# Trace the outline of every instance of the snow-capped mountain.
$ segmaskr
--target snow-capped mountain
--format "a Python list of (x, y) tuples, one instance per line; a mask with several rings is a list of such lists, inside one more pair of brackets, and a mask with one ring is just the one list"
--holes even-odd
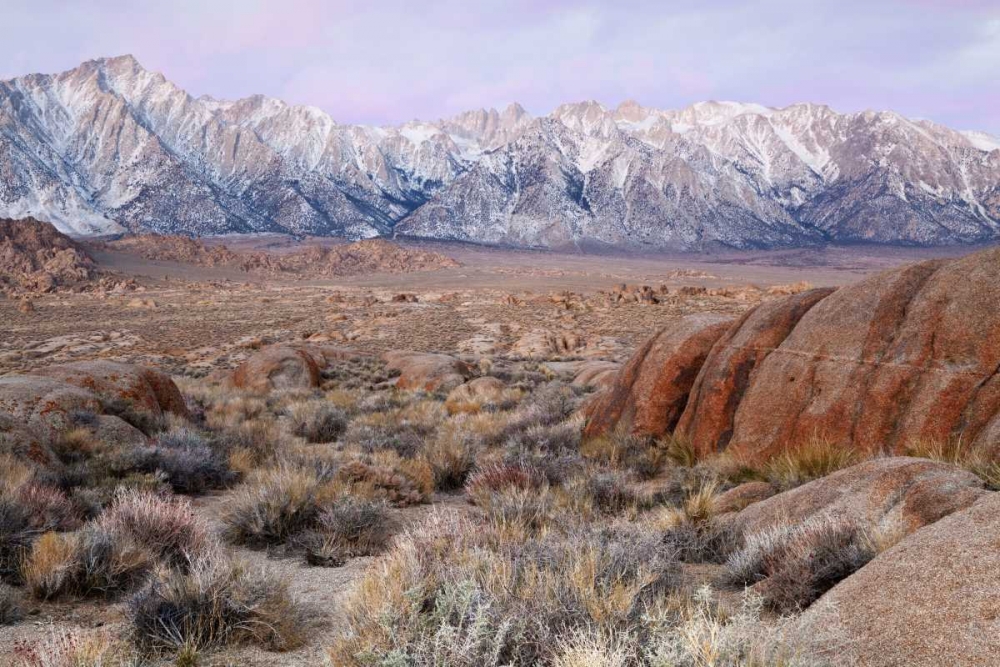
[(799, 104), (781, 109), (726, 102), (705, 102), (680, 110), (656, 110), (629, 101), (612, 110), (592, 102), (562, 105), (546, 117), (532, 118), (522, 107), (472, 111), (438, 122), (410, 122), (398, 127), (342, 126), (317, 108), (294, 106), (261, 95), (235, 101), (195, 98), (128, 56), (91, 61), (58, 75), (31, 75), (0, 83), (0, 217), (48, 219), (66, 232), (97, 233), (126, 229), (197, 234), (270, 231), (361, 237), (395, 234), (525, 245), (605, 244), (696, 249), (715, 244), (737, 247), (789, 246), (827, 241), (931, 244), (985, 241), (1000, 236), (1000, 139), (980, 132), (961, 132), (888, 112), (838, 113), (822, 105)]

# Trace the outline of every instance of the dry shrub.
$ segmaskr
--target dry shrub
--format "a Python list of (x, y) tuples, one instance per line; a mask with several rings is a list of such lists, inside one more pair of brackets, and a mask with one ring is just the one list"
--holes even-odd
[(37, 540), (23, 565), (22, 573), (28, 588), (35, 597), (45, 599), (66, 595), (108, 597), (133, 590), (141, 584), (157, 563), (184, 569), (195, 559), (213, 550), (215, 545), (205, 525), (194, 517), (188, 504), (180, 499), (165, 499), (143, 493), (123, 492), (104, 514), (84, 526), (79, 532), (68, 534), (46, 533)]
[(119, 493), (111, 507), (94, 522), (95, 529), (107, 533), (112, 541), (124, 541), (130, 539), (149, 550), (157, 560), (175, 566), (185, 566), (193, 559), (211, 550), (216, 545), (207, 524), (194, 513), (189, 502), (184, 498), (169, 497), (165, 498), (144, 492), (127, 491)]
[(346, 411), (324, 400), (308, 400), (310, 401), (293, 403), (284, 409), (291, 421), (292, 433), (311, 443), (328, 443), (336, 441), (346, 430), (348, 423), (348, 416)]
[(295, 535), (313, 527), (320, 513), (336, 496), (335, 491), (318, 477), (314, 471), (287, 465), (257, 471), (246, 484), (235, 491), (224, 511), (222, 519), (225, 525), (225, 535), (231, 542), (255, 546), (268, 546), (282, 544)]
[(139, 469), (140, 473), (157, 471), (162, 473), (175, 492), (192, 494), (225, 487), (234, 482), (237, 476), (229, 467), (228, 455), (223, 446), (210, 443), (208, 439), (200, 433), (187, 426), (183, 426), (166, 431), (159, 435), (149, 454), (149, 458), (145, 469)]
[(16, 500), (0, 494), (0, 581), (6, 581), (16, 583), (20, 580), (20, 567), (22, 559), (30, 548), (33, 541), (39, 534), (39, 530), (32, 527), (32, 521), (27, 509)]
[(289, 650), (303, 644), (305, 619), (303, 611), (290, 594), (287, 583), (264, 570), (253, 569), (242, 563), (214, 554), (194, 561), (187, 572), (170, 569), (161, 570), (151, 583), (130, 600), (128, 611), (134, 643), (145, 652), (189, 650), (237, 644), (255, 644), (271, 650)]
[(64, 593), (75, 585), (80, 567), (78, 538), (75, 534), (63, 535), (48, 531), (36, 540), (22, 567), (22, 574), (27, 587), (33, 596), (40, 599), (48, 599)]
[(392, 664), (482, 666), (551, 664), (577, 631), (602, 634), (631, 629), (637, 647), (649, 639), (651, 631), (642, 612), (676, 587), (680, 576), (678, 564), (653, 535), (629, 526), (558, 533), (514, 541), (500, 527), (475, 523), (450, 514), (437, 516), (399, 538), (393, 548), (368, 572), (346, 604), (349, 631), (329, 651), (330, 662), (339, 665)]
[(305, 548), (307, 562), (314, 565), (339, 565), (351, 557), (375, 555), (383, 551), (396, 531), (396, 523), (385, 504), (368, 500), (347, 497), (339, 500), (323, 511), (317, 519), (315, 529), (304, 536), (302, 543)]
[(80, 520), (76, 507), (64, 491), (47, 485), (31, 481), (20, 486), (17, 490), (15, 498), (28, 512), (33, 528), (42, 531), (55, 530), (64, 531), (73, 530), (79, 526)]
[(510, 464), (494, 463), (478, 470), (467, 479), (464, 489), (471, 502), (475, 502), (489, 494), (505, 489), (514, 488), (523, 490), (539, 488), (546, 483), (544, 476), (536, 469), (530, 466), (517, 463)]
[(707, 482), (690, 492), (679, 506), (667, 509), (663, 514), (662, 521), (666, 530), (664, 534), (664, 542), (676, 550), (680, 559), (685, 562), (724, 562), (741, 543), (742, 537), (737, 528), (730, 524), (719, 523), (716, 518), (717, 485), (713, 482)]
[(829, 517), (821, 517), (793, 526), (781, 526), (746, 536), (744, 547), (726, 561), (726, 577), (728, 582), (737, 585), (756, 584), (768, 605), (780, 612), (798, 611), (808, 606), (836, 584), (868, 563), (876, 555), (876, 544), (869, 529), (855, 520)]
[(470, 437), (459, 428), (444, 429), (426, 443), (421, 457), (431, 468), (434, 478), (435, 488), (441, 491), (449, 491), (462, 488), (475, 463), (475, 459), (478, 449), (475, 437)]
[(408, 473), (414, 467), (405, 465), (396, 457), (388, 456), (383, 451), (380, 461), (377, 457), (368, 462), (360, 460), (352, 460), (342, 465), (337, 471), (335, 481), (344, 486), (345, 491), (353, 495), (374, 499), (383, 499), (398, 507), (428, 502), (429, 496), (418, 479), (412, 478)]
[(645, 479), (651, 478), (659, 472), (666, 459), (666, 448), (648, 438), (634, 435), (625, 431), (618, 429), (609, 434), (588, 439), (582, 445), (580, 451), (584, 457), (598, 463), (622, 470), (628, 470)]

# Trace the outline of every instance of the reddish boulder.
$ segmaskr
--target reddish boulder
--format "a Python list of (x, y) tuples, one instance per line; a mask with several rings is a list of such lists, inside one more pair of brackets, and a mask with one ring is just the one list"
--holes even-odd
[(818, 436), (864, 450), (902, 451), (913, 441), (943, 442), (957, 437), (984, 447), (978, 436), (985, 433), (1000, 409), (1000, 249), (990, 249), (958, 259), (929, 261), (891, 270), (838, 290), (809, 309), (779, 347), (760, 362), (736, 411), (730, 448), (744, 455), (764, 457)]
[[(321, 367), (316, 355), (306, 349), (281, 344), (264, 347), (236, 368), (231, 377), (231, 381), (234, 387), (258, 393), (265, 393), (273, 390), (290, 389), (307, 389), (319, 387), (321, 379)], [(325, 359), (321, 360), (325, 367)]]
[(36, 371), (36, 375), (47, 377), (91, 391), (106, 405), (125, 404), (154, 418), (161, 417), (165, 411), (184, 417), (190, 416), (181, 393), (169, 376), (159, 371), (142, 366), (99, 360), (75, 362), (46, 368)]
[(584, 433), (587, 437), (605, 434), (617, 428), (639, 435), (662, 436), (672, 431), (685, 407), (690, 390), (711, 348), (730, 326), (732, 320), (716, 315), (695, 315), (686, 317), (663, 329), (645, 343), (631, 358), (617, 375), (612, 387), (587, 404), (585, 412), (587, 420)]
[(906, 457), (894, 457), (869, 460), (750, 505), (731, 518), (735, 525), (746, 531), (755, 532), (780, 524), (798, 524), (817, 516), (832, 516), (858, 520), (873, 525), (889, 523), (908, 533), (932, 523), (953, 512), (966, 508), (989, 493), (978, 477), (953, 465), (931, 460)]
[(862, 665), (866, 667), (940, 667), (974, 667), (997, 664), (1000, 648), (1000, 551), (1000, 495), (992, 493), (970, 506), (910, 535), (833, 588), (802, 615), (788, 637), (802, 657), (835, 667)]
[(406, 351), (391, 351), (383, 355), (387, 370), (400, 373), (395, 383), (397, 388), (406, 390), (439, 391), (449, 391), (462, 384), (473, 375), (473, 369), (466, 363), (449, 355)]
[(23, 427), (46, 443), (51, 443), (62, 433), (73, 425), (73, 413), (78, 412), (102, 413), (102, 404), (92, 392), (53, 378), (29, 375), (0, 376), (0, 415), (7, 415), (10, 421)]
[(711, 350), (696, 379), (686, 406), (677, 426), (676, 434), (687, 438), (701, 454), (716, 453), (726, 448), (733, 433), (733, 420), (744, 393), (753, 381), (755, 371), (768, 355), (782, 343), (802, 317), (814, 306), (835, 290), (829, 288), (812, 290), (786, 298), (763, 303), (749, 311), (718, 340)]

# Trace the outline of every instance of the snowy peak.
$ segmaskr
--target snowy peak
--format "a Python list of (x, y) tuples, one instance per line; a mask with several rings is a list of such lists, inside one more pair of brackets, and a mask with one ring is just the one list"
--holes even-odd
[(611, 110), (595, 100), (565, 104), (536, 119), (519, 105), (470, 111), (436, 122), (413, 121), (397, 126), (341, 125), (317, 107), (295, 106), (260, 94), (233, 101), (194, 97), (127, 55), (89, 61), (58, 75), (27, 75), (0, 84), (0, 217), (48, 219), (65, 231), (92, 233), (125, 229), (197, 234), (269, 231), (363, 237), (400, 233), (431, 237), (532, 245), (557, 245), (587, 242), (696, 249), (716, 244), (738, 247), (770, 247), (836, 241), (924, 244), (983, 241), (1000, 237), (1000, 139), (981, 132), (958, 132), (931, 122), (880, 111), (841, 114), (821, 104), (797, 104), (781, 108), (727, 101), (706, 101), (681, 109), (655, 109), (629, 99)]

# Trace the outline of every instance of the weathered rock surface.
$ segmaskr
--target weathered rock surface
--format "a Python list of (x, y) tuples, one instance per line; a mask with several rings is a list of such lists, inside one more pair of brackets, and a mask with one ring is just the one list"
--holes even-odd
[(573, 385), (588, 388), (609, 389), (614, 383), (621, 366), (618, 362), (594, 360), (581, 363), (572, 382)]
[(611, 388), (590, 402), (586, 409), (585, 435), (594, 436), (606, 433), (619, 427), (638, 435), (660, 436), (671, 432), (680, 418), (697, 375), (711, 348), (730, 326), (732, 320), (716, 315), (691, 315), (683, 318), (674, 324), (663, 329), (645, 343), (632, 357), (617, 375)]
[(174, 382), (165, 373), (146, 367), (108, 361), (81, 361), (49, 367), (35, 371), (36, 375), (52, 378), (91, 391), (106, 405), (123, 404), (146, 413), (150, 417), (158, 418), (165, 412), (170, 412), (186, 418), (190, 416), (183, 397)]
[(449, 391), (462, 384), (473, 375), (473, 369), (466, 363), (449, 355), (406, 351), (391, 351), (383, 355), (387, 370), (400, 372), (396, 382), (396, 387), (406, 390), (441, 391)]
[(718, 495), (714, 504), (714, 511), (719, 514), (723, 514), (740, 511), (751, 505), (776, 495), (777, 490), (771, 483), (760, 481), (750, 481), (739, 485)]
[(833, 516), (859, 520), (873, 526), (897, 527), (908, 533), (964, 508), (990, 493), (976, 475), (946, 463), (907, 457), (895, 457), (869, 460), (750, 505), (729, 519), (742, 529), (753, 532), (781, 524), (797, 524), (817, 516)]
[(96, 272), (96, 265), (83, 249), (68, 237), (56, 230), (53, 225), (29, 218), (24, 220), (10, 220), (0, 219), (0, 289), (11, 291), (47, 292), (59, 287), (87, 280)]
[(690, 398), (677, 426), (676, 433), (688, 439), (703, 454), (718, 452), (726, 448), (733, 433), (733, 419), (744, 393), (753, 381), (755, 370), (767, 356), (781, 344), (799, 321), (810, 309), (831, 293), (833, 289), (816, 289), (783, 299), (763, 303), (747, 313), (730, 328), (713, 347), (700, 371), (690, 394)]
[(1000, 494), (990, 494), (978, 502), (912, 534), (828, 592), (800, 617), (793, 638), (803, 653), (833, 666), (892, 667), (977, 667), (996, 664), (1000, 651), (1000, 537)]
[(101, 402), (92, 392), (53, 378), (29, 375), (0, 376), (0, 414), (6, 414), (15, 422), (25, 427), (46, 443), (50, 443), (60, 434), (73, 425), (72, 415), (78, 411), (99, 414), (102, 410)]
[(956, 437), (983, 449), (996, 444), (976, 440), (1000, 411), (1000, 260), (1000, 249), (991, 249), (953, 260), (924, 262), (885, 272), (835, 292), (810, 308), (778, 348), (761, 361), (736, 411), (730, 447), (748, 454), (762, 456), (818, 436), (866, 450), (902, 451), (908, 443), (919, 440), (940, 442)]
[(305, 349), (284, 345), (273, 345), (261, 349), (234, 370), (231, 379), (233, 386), (253, 392), (264, 393), (279, 389), (304, 389), (315, 388), (320, 385), (320, 366), (315, 356)]

